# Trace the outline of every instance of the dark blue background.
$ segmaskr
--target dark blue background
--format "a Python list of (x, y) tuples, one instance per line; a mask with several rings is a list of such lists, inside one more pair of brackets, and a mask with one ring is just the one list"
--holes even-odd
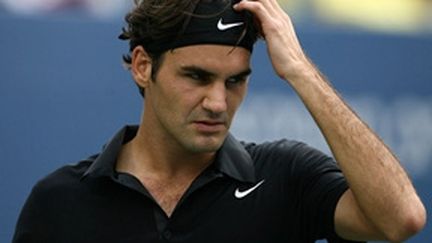
[[(83, 17), (20, 18), (0, 14), (0, 153), (1, 157), (0, 182), (0, 242), (9, 242), (11, 238), (19, 212), (34, 183), (46, 174), (64, 164), (71, 163), (99, 151), (100, 147), (125, 123), (139, 123), (142, 101), (137, 92), (128, 72), (122, 68), (121, 57), (128, 49), (127, 44), (116, 39), (121, 29), (121, 21), (99, 22)], [(299, 35), (304, 47), (309, 55), (343, 95), (347, 97), (367, 95), (377, 97), (386, 104), (391, 104), (400, 97), (414, 97), (430, 105), (425, 114), (432, 114), (432, 36), (395, 36), (319, 28), (312, 26), (299, 26)], [(249, 97), (265, 92), (286, 94), (290, 97), (294, 95), (288, 86), (274, 77), (262, 43), (256, 49), (253, 64), (254, 70)], [(427, 158), (427, 170), (413, 175), (413, 180), (427, 207), (432, 209), (430, 189), (432, 185), (431, 172), (431, 158)], [(432, 237), (432, 229), (428, 228), (408, 242), (429, 242)], [(422, 124), (425, 135), (430, 134), (432, 124)]]

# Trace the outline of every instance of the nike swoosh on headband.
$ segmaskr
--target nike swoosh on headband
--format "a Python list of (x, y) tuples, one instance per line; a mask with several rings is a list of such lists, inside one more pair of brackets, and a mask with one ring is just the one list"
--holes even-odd
[(221, 18), (220, 18), (217, 24), (217, 26), (218, 30), (223, 31), (239, 26), (243, 25), (244, 24), (243, 22), (227, 23), (223, 23), (223, 19)]

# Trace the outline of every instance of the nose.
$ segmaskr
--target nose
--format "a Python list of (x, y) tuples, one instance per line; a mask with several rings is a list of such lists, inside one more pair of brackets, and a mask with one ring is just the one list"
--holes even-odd
[(210, 85), (206, 91), (206, 95), (203, 100), (202, 104), (203, 108), (212, 113), (216, 114), (224, 112), (227, 110), (227, 92), (225, 84), (225, 82), (215, 82)]

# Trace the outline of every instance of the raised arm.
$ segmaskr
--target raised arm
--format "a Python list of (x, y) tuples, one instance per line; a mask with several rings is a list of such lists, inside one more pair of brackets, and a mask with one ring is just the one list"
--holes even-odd
[(365, 240), (382, 239), (397, 242), (405, 240), (423, 228), (426, 220), (426, 214), (425, 209), (414, 188), (409, 178), (397, 159), (390, 150), (379, 138), (354, 112), (341, 98), (305, 55), (298, 40), (290, 18), (279, 5), (276, 0), (259, 0), (251, 1), (243, 0), (235, 6), (235, 10), (247, 10), (253, 13), (267, 45), (268, 52), (276, 74), (288, 82), (298, 94), (318, 125), (349, 184), (350, 188), (341, 198), (338, 203), (335, 214), (335, 227), (338, 235), (344, 238), (354, 240)]

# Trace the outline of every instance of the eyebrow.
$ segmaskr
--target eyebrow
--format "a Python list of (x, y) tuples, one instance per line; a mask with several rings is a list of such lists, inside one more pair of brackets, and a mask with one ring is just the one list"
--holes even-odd
[(232, 75), (231, 78), (247, 77), (247, 76), (251, 75), (252, 71), (251, 68), (247, 68), (247, 69), (235, 75)]
[[(218, 76), (214, 73), (197, 66), (186, 66), (181, 68), (182, 71), (191, 72), (193, 72), (203, 76), (209, 77), (213, 77)], [(242, 71), (237, 74), (232, 75), (228, 78), (233, 78), (244, 77), (249, 76), (252, 72), (251, 68), (247, 68), (247, 69)]]

